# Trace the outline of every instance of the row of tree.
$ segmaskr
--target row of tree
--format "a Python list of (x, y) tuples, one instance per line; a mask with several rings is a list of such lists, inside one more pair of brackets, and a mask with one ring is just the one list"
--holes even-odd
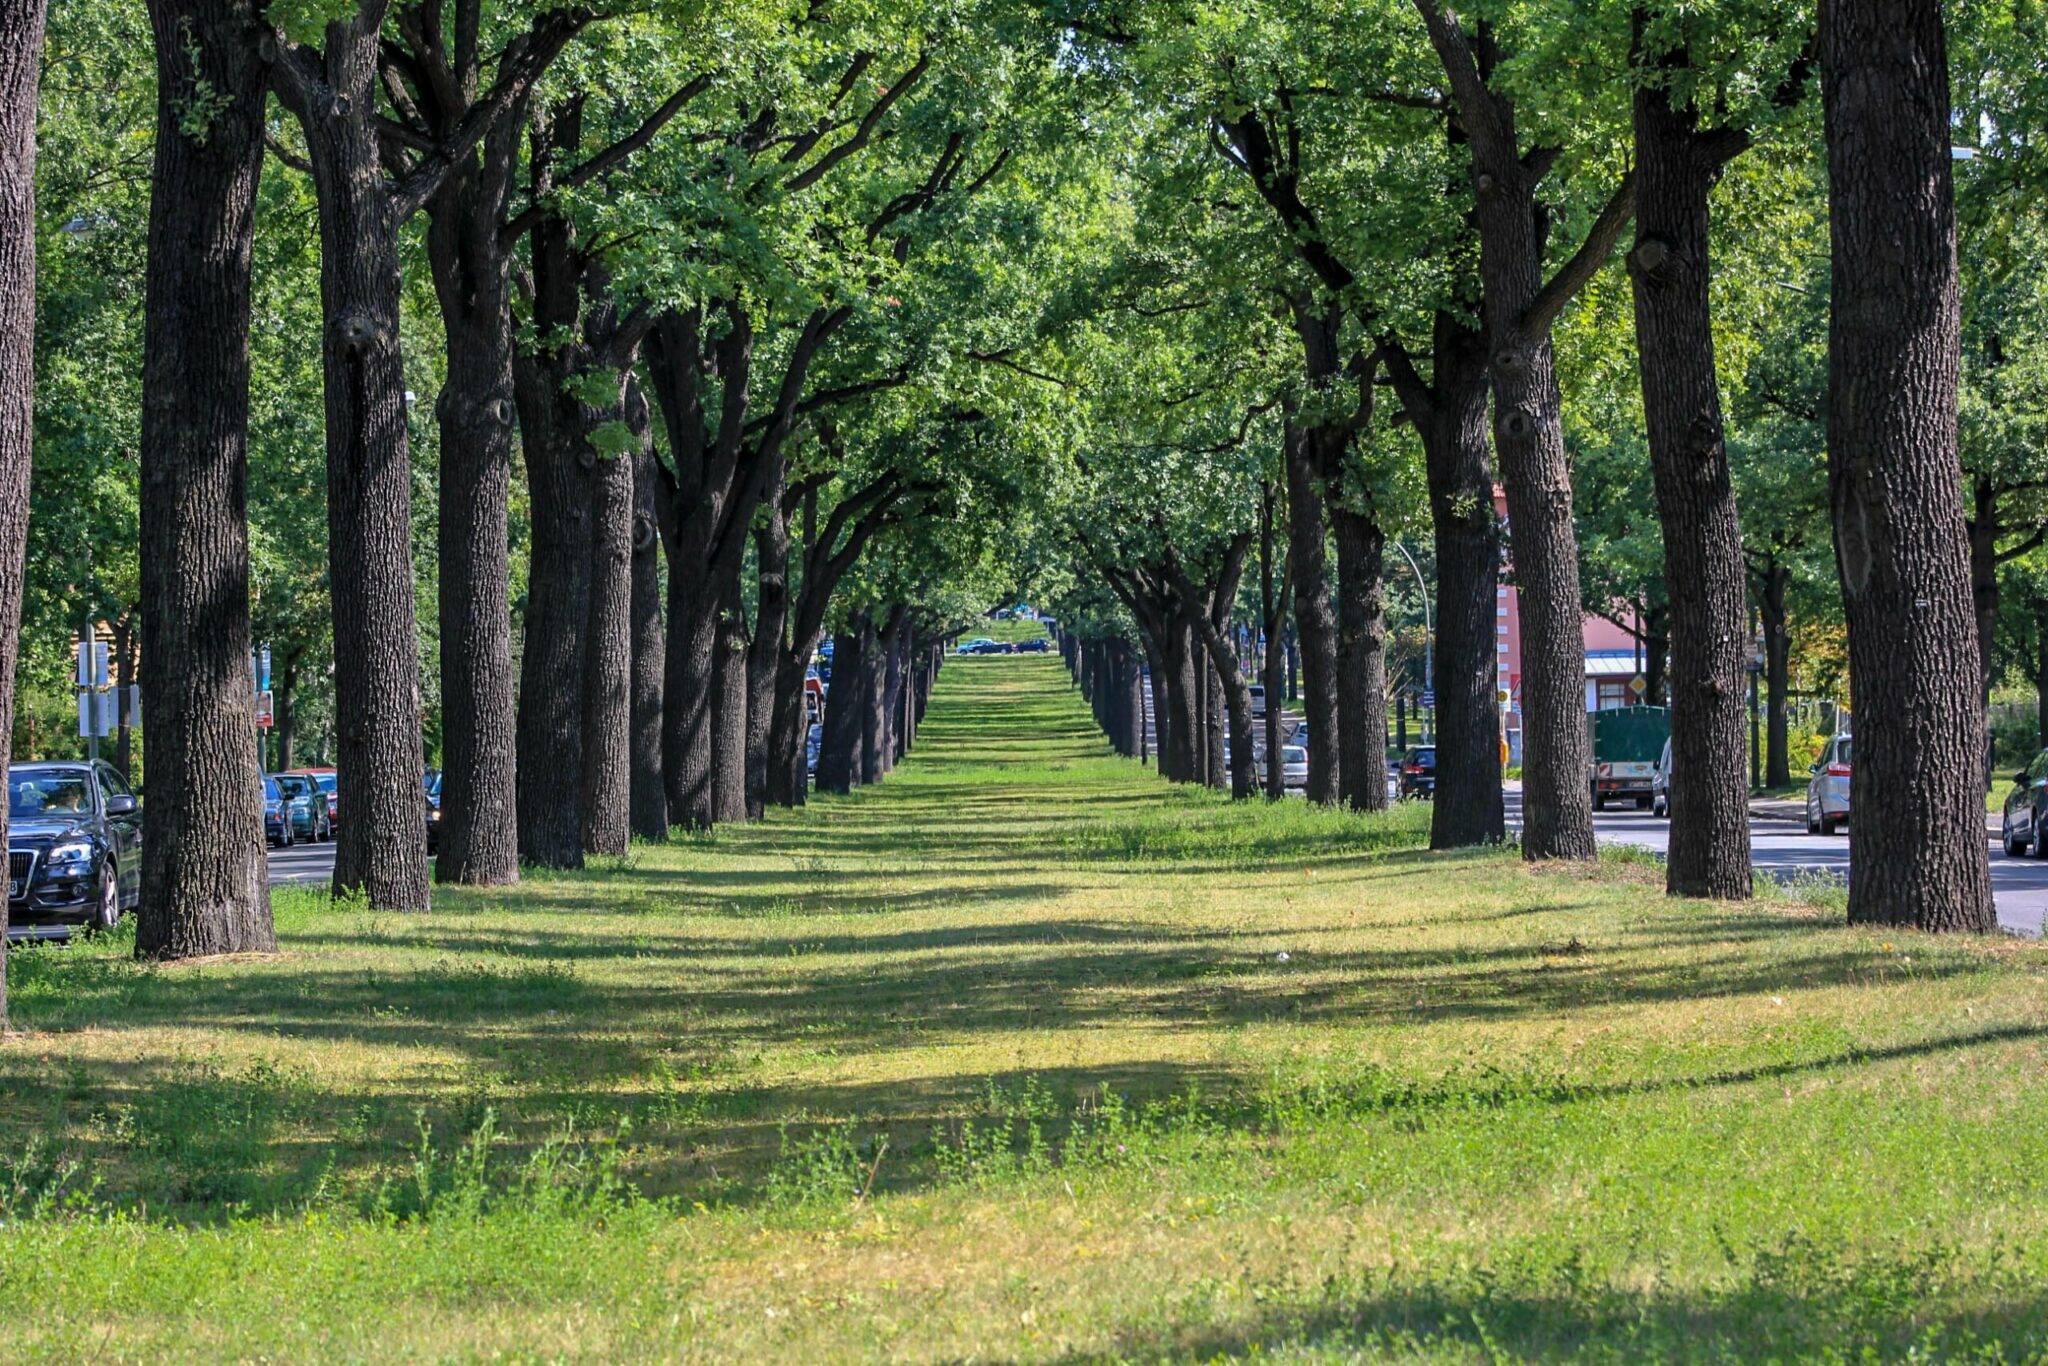
[[(1250, 685), (1274, 698), (1284, 630), (1299, 638), (1311, 801), (1384, 805), (1386, 588), (1393, 541), (1426, 517), (1434, 572), (1438, 848), (1503, 838), (1495, 592), (1506, 563), (1521, 609), (1522, 851), (1531, 859), (1593, 857), (1582, 629), (1587, 609), (1619, 615), (1641, 636), (1657, 696), (1672, 706), (1674, 765), (1668, 886), (1676, 895), (1750, 896), (1747, 714), (1754, 612), (1765, 628), (1775, 778), (1784, 782), (1789, 582), (1813, 549), (1832, 545), (1857, 729), (1852, 919), (1982, 930), (1992, 926), (1981, 799), (2000, 566), (2041, 543), (2034, 504), (2048, 467), (2019, 437), (2040, 412), (2016, 357), (2041, 327), (2033, 276), (2026, 95), (1994, 46), (2025, 21), (1972, 15), (1959, 61), (1974, 117), (1953, 119), (1942, 7), (1823, 2), (1818, 15), (1778, 6), (1385, 3), (1095, 6), (1074, 26), (1091, 75), (1133, 112), (1122, 175), (1146, 229), (1098, 276), (1091, 347), (1109, 358), (1092, 379), (1106, 439), (1075, 461), (1069, 593), (1057, 604), (1104, 724), (1129, 748), (1125, 672), (1149, 664), (1164, 773), (1217, 781), (1217, 736), (1228, 735), (1228, 786), (1252, 793)], [(1957, 418), (1962, 326), (1953, 166), (1967, 157), (1983, 291), (1976, 461), (1965, 477)], [(1242, 622), (1261, 626), (1267, 657), (1241, 658)], [(1724, 241), (1727, 221), (1771, 235)], [(1741, 394), (1735, 437), (1721, 393)]]
[[(279, 650), (285, 692), (327, 663), (342, 815), (334, 887), (386, 908), (423, 909), (430, 899), (421, 762), (438, 751), (442, 777), (439, 881), (502, 885), (525, 863), (569, 866), (642, 837), (750, 819), (805, 798), (806, 669), (828, 631), (839, 641), (821, 768), (831, 790), (877, 780), (909, 745), (945, 635), (996, 590), (1006, 518), (1029, 476), (1035, 382), (1009, 359), (1050, 273), (1030, 268), (1059, 172), (1061, 123), (1034, 91), (1053, 69), (1054, 28), (1017, 29), (1002, 6), (934, 31), (914, 16), (769, 2), (723, 13), (470, 0), (306, 6), (238, 0), (151, 0), (147, 71), (104, 42), (121, 25), (62, 2), (54, 10), (53, 101), (76, 113), (79, 86), (153, 84), (155, 126), (135, 205), (148, 205), (140, 284), (131, 537), (149, 817), (137, 952), (165, 958), (271, 947), (251, 688), (252, 570), (281, 529), (316, 550), (298, 606), (329, 639)], [(15, 222), (32, 248), (37, 49), (9, 44), (27, 74), (7, 92)], [(28, 477), (34, 369), (10, 361), (9, 467)], [(7, 256), (1, 282), (25, 359), (38, 285), (33, 259)], [(90, 231), (40, 225), (76, 278), (63, 238), (120, 239), (120, 219), (74, 214)], [(287, 523), (251, 526), (250, 493), (274, 480)], [(89, 617), (125, 592), (113, 572), (82, 607)], [(419, 391), (438, 391), (431, 425), (413, 422)]]

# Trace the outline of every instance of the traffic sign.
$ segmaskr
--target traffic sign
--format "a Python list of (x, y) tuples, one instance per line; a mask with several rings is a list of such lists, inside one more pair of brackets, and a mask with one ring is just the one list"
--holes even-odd
[(1628, 687), (1631, 692), (1640, 697), (1647, 692), (1647, 680), (1642, 674), (1638, 674), (1629, 680)]
[(1425, 690), (1420, 694), (1419, 705), (1424, 708), (1433, 708), (1435, 704), (1435, 695), (1433, 690)]

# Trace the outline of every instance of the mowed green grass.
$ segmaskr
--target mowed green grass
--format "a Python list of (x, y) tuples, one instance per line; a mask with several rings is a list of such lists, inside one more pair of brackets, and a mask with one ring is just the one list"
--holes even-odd
[(21, 1035), (0, 1043), (0, 1358), (67, 1360), (262, 1358), (768, 1359), (1451, 1358), (2037, 1357), (2048, 1351), (2048, 953), (2036, 946), (1854, 931), (1791, 897), (1742, 906), (1669, 902), (1641, 860), (1532, 872), (1510, 853), (1428, 854), (1424, 808), (1373, 818), (1179, 792), (1107, 751), (1052, 657), (950, 662), (913, 758), (880, 788), (505, 892), (440, 895), (432, 915), (377, 914), (303, 895), (281, 900), (278, 956), (149, 969), (114, 943), (16, 954), (11, 976)]

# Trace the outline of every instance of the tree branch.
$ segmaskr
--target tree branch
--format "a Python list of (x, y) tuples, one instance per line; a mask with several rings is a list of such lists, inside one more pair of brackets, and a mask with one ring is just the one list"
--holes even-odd
[(1576, 294), (1606, 263), (1634, 213), (1635, 187), (1634, 172), (1624, 174), (1576, 253), (1545, 283), (1520, 320), (1524, 331), (1530, 335), (1541, 335)]

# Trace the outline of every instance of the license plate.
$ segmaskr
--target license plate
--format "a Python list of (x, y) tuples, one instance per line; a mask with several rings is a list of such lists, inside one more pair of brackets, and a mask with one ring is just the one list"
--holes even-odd
[(10, 899), (22, 899), (25, 895), (25, 879), (11, 879), (10, 884)]

